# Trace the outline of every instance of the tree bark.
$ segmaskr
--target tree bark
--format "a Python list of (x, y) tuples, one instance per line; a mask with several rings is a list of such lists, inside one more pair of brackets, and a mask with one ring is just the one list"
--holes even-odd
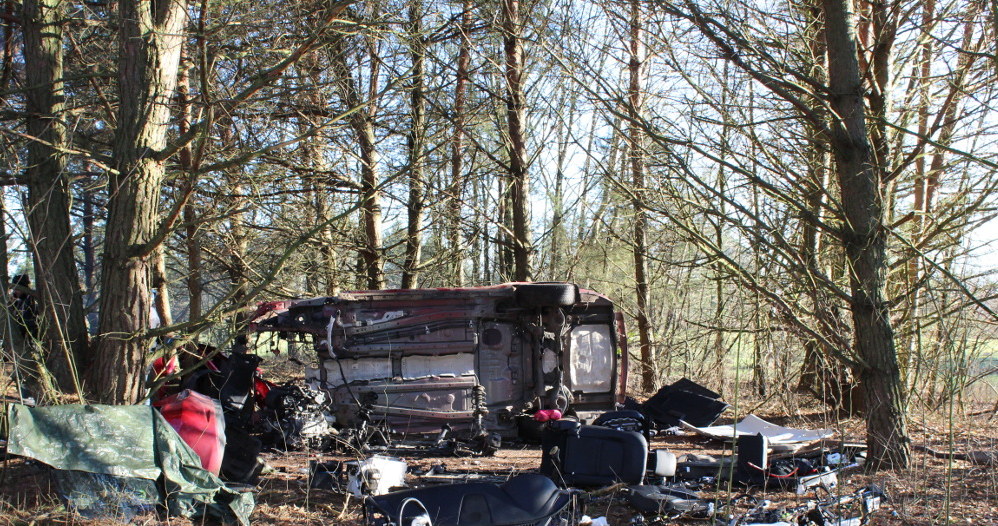
[[(188, 321), (200, 320), (203, 310), (203, 260), (199, 225), (200, 219), (193, 197), (183, 206), (184, 242), (187, 254), (187, 274), (185, 282), (188, 294)], [(178, 75), (177, 86), (178, 118), (178, 131), (181, 136), (190, 130), (192, 120), (190, 78), (187, 48), (185, 47)], [(187, 178), (193, 178), (200, 162), (191, 145), (187, 144), (178, 151), (178, 159), (180, 167)]]
[(415, 288), (418, 283), (419, 269), (422, 252), (422, 228), (424, 204), (424, 156), (426, 129), (424, 90), (424, 58), (426, 43), (422, 31), (421, 17), (422, 17), (422, 0), (413, 0), (409, 7), (409, 41), (412, 63), (410, 94), (410, 127), (407, 135), (409, 191), (405, 257), (402, 269), (401, 288), (406, 289)]
[(909, 465), (911, 453), (906, 421), (906, 401), (898, 364), (889, 306), (884, 297), (887, 268), (886, 250), (887, 232), (884, 217), (882, 172), (873, 155), (867, 129), (854, 20), (850, 0), (823, 0), (829, 75), (830, 103), (836, 117), (832, 120), (831, 145), (834, 153), (844, 215), (843, 236), (850, 269), (851, 309), (855, 333), (855, 344), (860, 363), (860, 380), (864, 391), (869, 451), (867, 465), (874, 470), (882, 468), (904, 468)]
[(90, 189), (84, 189), (83, 196), (82, 240), (81, 249), (83, 258), (84, 294), (87, 302), (91, 301), (95, 296), (97, 260), (95, 236), (96, 192)]
[[(821, 402), (853, 413), (860, 408), (862, 402), (852, 396), (856, 383), (851, 371), (815, 338), (809, 336), (804, 342), (804, 354), (797, 390), (809, 393)], [(812, 217), (824, 218), (831, 185), (831, 159), (827, 152), (826, 139), (813, 123), (807, 125), (808, 143), (806, 180), (801, 182), (806, 213)], [(815, 329), (825, 341), (838, 343), (841, 351), (848, 350), (849, 344), (837, 300), (821, 287), (809, 289), (815, 321)], [(810, 76), (826, 83), (826, 47), (824, 41), (824, 23), (820, 2), (806, 2), (804, 8), (809, 21), (808, 29)], [(801, 217), (802, 231), (799, 251), (805, 267), (811, 276), (831, 276), (830, 266), (822, 259), (827, 243), (815, 222)], [(817, 113), (822, 109), (821, 101), (808, 98), (807, 103)]]
[(374, 125), (374, 117), (377, 111), (377, 105), (373, 99), (376, 95), (377, 71), (377, 57), (371, 56), (369, 100), (361, 100), (358, 84), (349, 66), (345, 36), (335, 36), (332, 42), (332, 68), (336, 76), (341, 100), (348, 109), (363, 108), (353, 112), (349, 118), (349, 124), (357, 137), (361, 167), (361, 228), (364, 234), (363, 245), (360, 251), (362, 262), (362, 271), (368, 289), (376, 290), (385, 288), (384, 268), (382, 223), (381, 192), (378, 186), (377, 168), (378, 158)]
[(230, 179), (229, 184), (232, 196), (229, 206), (229, 238), (227, 242), (228, 261), (226, 267), (230, 283), (231, 290), (232, 306), (235, 313), (231, 320), (231, 328), (232, 334), (244, 334), (251, 306), (247, 303), (250, 288), (249, 279), (250, 268), (247, 263), (249, 240), (246, 230), (246, 200), (244, 196), (246, 190), (241, 181), (241, 174), (229, 174)]
[(186, 285), (188, 293), (188, 321), (200, 320), (203, 310), (203, 262), (201, 243), (201, 238), (198, 226), (199, 219), (193, 203), (189, 203), (184, 207), (185, 241), (187, 256), (187, 270)]
[(368, 288), (376, 290), (385, 288), (384, 263), (382, 255), (383, 236), (382, 231), (382, 211), (380, 201), (381, 193), (378, 187), (377, 172), (376, 168), (377, 156), (372, 118), (365, 118), (357, 128), (361, 150), (362, 176), (361, 186), (363, 227), (365, 235), (365, 244), (362, 252)]
[(510, 181), (509, 191), (512, 222), (513, 277), (514, 281), (527, 281), (531, 279), (530, 262), (531, 246), (528, 205), (529, 193), (525, 131), (525, 96), (524, 91), (525, 69), (522, 42), (523, 24), (519, 0), (503, 0), (501, 4), (503, 37), (506, 64), (505, 69), (509, 162), (508, 176)]
[(15, 10), (15, 4), (14, 0), (5, 0), (3, 3), (3, 10), (4, 16), (2, 22), (2, 57), (0, 57), (0, 89), (7, 90), (13, 75), (14, 70), (13, 66), (14, 62), (13, 58), (15, 53), (15, 34), (14, 27), (16, 23)]
[(153, 289), (156, 293), (154, 299), (154, 308), (159, 318), (160, 326), (165, 327), (173, 324), (173, 319), (171, 309), (169, 289), (169, 281), (167, 273), (165, 257), (165, 248), (162, 244), (154, 250), (152, 255), (153, 261), (151, 269), (152, 273), (151, 279)]
[(170, 106), (176, 87), (180, 53), (184, 37), (185, 3), (180, 1), (120, 0), (119, 5), (119, 103), (117, 128), (113, 146), (114, 173), (109, 176), (109, 198), (100, 305), (100, 335), (91, 386), (96, 398), (102, 403), (121, 404), (135, 403), (143, 396), (143, 376), (149, 343), (146, 333), (149, 326), (151, 305), (149, 275), (153, 240), (158, 226), (158, 210), (165, 166), (155, 155), (166, 147), (166, 135), (170, 118)]
[(43, 354), (47, 355), (47, 363), (61, 389), (65, 391), (78, 391), (77, 369), (85, 366), (89, 343), (83, 306), (83, 297), (74, 256), (73, 236), (70, 219), (70, 178), (66, 171), (66, 129), (64, 120), (65, 98), (63, 87), (63, 2), (59, 0), (26, 0), (23, 5), (24, 23), (24, 55), (27, 86), (26, 101), (28, 134), (34, 139), (28, 142), (28, 166), (25, 174), (28, 186), (28, 218), (36, 275), (37, 298), (41, 312), (40, 326), (42, 330)]
[(451, 174), (448, 195), (448, 245), (452, 253), (452, 277), (456, 286), (462, 286), (465, 280), (464, 271), (465, 250), (461, 227), (461, 215), (464, 183), (463, 164), (464, 160), (465, 92), (469, 80), (470, 56), (471, 4), (470, 0), (463, 0), (460, 28), (460, 41), (457, 59), (457, 66), (454, 96), (454, 128), (451, 149)]
[[(327, 156), (328, 148), (325, 137), (318, 133), (314, 133), (302, 144), (303, 162), (311, 173), (302, 177), (302, 184), (311, 194), (315, 223), (321, 226), (317, 236), (319, 245), (313, 262), (308, 265), (307, 286), (314, 287), (317, 293), (335, 297), (340, 292), (339, 258), (337, 254), (332, 221), (331, 201), (336, 195), (329, 190), (334, 187), (334, 176), (316, 174), (331, 174)], [(332, 113), (329, 104), (329, 95), (324, 84), (322, 75), (326, 68), (320, 53), (312, 53), (303, 56), (298, 65), (304, 79), (308, 81), (305, 97), (309, 106), (319, 113)], [(299, 134), (309, 134), (318, 124), (303, 114), (299, 119)]]

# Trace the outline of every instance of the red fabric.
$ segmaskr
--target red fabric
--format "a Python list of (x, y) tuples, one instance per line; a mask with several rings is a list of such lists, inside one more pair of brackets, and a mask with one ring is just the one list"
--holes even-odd
[(179, 361), (177, 357), (173, 356), (167, 362), (166, 357), (158, 357), (153, 363), (153, 370), (157, 378), (160, 377), (176, 373), (179, 367)]
[(543, 409), (535, 412), (534, 417), (535, 421), (541, 422), (552, 421), (561, 419), (563, 415), (560, 410), (556, 409)]

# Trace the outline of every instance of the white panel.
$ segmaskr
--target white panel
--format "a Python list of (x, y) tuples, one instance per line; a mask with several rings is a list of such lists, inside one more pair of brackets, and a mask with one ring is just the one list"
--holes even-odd
[(552, 351), (548, 349), (545, 349), (542, 354), (542, 372), (546, 374), (553, 371), (557, 368), (558, 364), (558, 359), (556, 354)]
[(475, 371), (475, 364), (474, 355), (470, 353), (461, 353), (452, 355), (434, 356), (407, 356), (402, 358), (402, 373), (404, 379), (412, 379), (433, 376), (456, 376), (473, 375)]
[[(323, 364), (326, 370), (326, 387), (331, 387), (343, 385), (343, 375), (350, 382), (360, 380), (372, 380), (390, 378), (392, 374), (391, 360), (384, 358), (365, 358), (363, 359), (340, 359), (343, 369), (342, 375), (336, 360), (326, 360)], [(313, 383), (319, 382), (319, 369), (308, 367), (306, 371), (306, 382)]]
[(605, 392), (610, 390), (612, 384), (613, 364), (613, 348), (609, 325), (582, 325), (573, 329), (571, 333), (571, 352), (570, 381), (573, 390), (585, 392)]

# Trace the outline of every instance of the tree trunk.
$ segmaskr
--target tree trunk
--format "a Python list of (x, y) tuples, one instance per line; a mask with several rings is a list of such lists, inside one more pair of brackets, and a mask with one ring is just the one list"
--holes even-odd
[(377, 168), (378, 159), (374, 126), (374, 117), (377, 111), (377, 105), (373, 99), (376, 95), (377, 71), (378, 58), (374, 56), (370, 57), (372, 62), (369, 78), (371, 83), (369, 94), (370, 100), (365, 101), (361, 100), (357, 82), (349, 66), (347, 47), (343, 36), (336, 36), (332, 43), (332, 68), (337, 78), (340, 96), (347, 109), (354, 109), (366, 104), (365, 107), (353, 112), (349, 119), (349, 123), (357, 137), (361, 167), (361, 228), (365, 235), (360, 253), (367, 288), (374, 290), (385, 288), (384, 261), (382, 254), (382, 211), (380, 202), (381, 192), (378, 187)]
[[(967, 89), (968, 78), (978, 57), (981, 44), (977, 34), (976, 19), (983, 6), (969, 5), (965, 14), (963, 37), (959, 49), (964, 50), (959, 56), (954, 74), (948, 77), (949, 90), (942, 105), (935, 150), (931, 155), (920, 155), (916, 160), (916, 172), (913, 196), (912, 245), (919, 251), (927, 250), (934, 236), (929, 227), (936, 224), (934, 208), (937, 194), (940, 187), (940, 176), (945, 175), (946, 154), (953, 142), (960, 114), (959, 109), (963, 98), (970, 96)], [(915, 321), (921, 309), (925, 277), (927, 272), (921, 255), (912, 249), (908, 257), (905, 295), (908, 299), (908, 318), (913, 321), (913, 329), (907, 345), (901, 348), (908, 354), (900, 360), (912, 389), (918, 386), (919, 377), (916, 372), (922, 362), (917, 354), (921, 341), (922, 326)], [(923, 62), (921, 69), (922, 84), (919, 88), (921, 97), (919, 109), (918, 137), (926, 137), (932, 134), (929, 123), (931, 81), (930, 77), (933, 52), (932, 40), (927, 38), (922, 48)], [(932, 27), (936, 20), (933, 0), (928, 0), (923, 7), (923, 24), (927, 27)], [(950, 239), (955, 244), (960, 242), (955, 239)]]
[(64, 122), (65, 97), (63, 89), (62, 0), (26, 0), (23, 5), (24, 21), (24, 55), (27, 86), (27, 132), (34, 139), (28, 142), (28, 166), (26, 172), (28, 188), (28, 204), (27, 213), (36, 273), (37, 298), (41, 312), (41, 337), (48, 364), (61, 390), (80, 392), (76, 370), (84, 368), (89, 344), (83, 307), (83, 297), (74, 256), (73, 236), (70, 219), (70, 178), (66, 172), (66, 130)]
[(525, 69), (522, 45), (523, 24), (519, 0), (503, 0), (501, 4), (503, 37), (506, 63), (505, 71), (509, 158), (510, 202), (512, 222), (513, 279), (517, 281), (529, 281), (531, 277), (529, 257), (532, 251), (530, 235), (528, 205), (529, 197), (525, 132), (525, 101), (524, 86)]
[(888, 95), (891, 89), (891, 75), (893, 50), (897, 31), (896, 15), (893, 11), (892, 3), (864, 0), (869, 6), (871, 42), (869, 64), (872, 74), (868, 76), (873, 80), (868, 95), (872, 122), (868, 124), (868, 132), (873, 154), (873, 161), (883, 173), (889, 173), (894, 163), (891, 155), (890, 142), (888, 135)]
[[(193, 196), (183, 207), (183, 218), (185, 234), (184, 242), (187, 254), (187, 267), (186, 286), (188, 294), (188, 321), (200, 320), (203, 310), (202, 259), (201, 237), (199, 231), (199, 216)], [(189, 55), (185, 46), (177, 79), (178, 131), (182, 136), (189, 131), (192, 121)], [(186, 144), (178, 151), (178, 162), (187, 179), (195, 177), (193, 173), (199, 167), (200, 159), (196, 156), (191, 144)], [(205, 13), (201, 13), (202, 19)]]
[(633, 237), (633, 249), (635, 288), (637, 307), (635, 315), (637, 321), (641, 362), (642, 390), (647, 393), (654, 392), (656, 385), (656, 358), (651, 343), (651, 331), (648, 315), (650, 299), (648, 278), (647, 247), (647, 218), (644, 199), (645, 191), (645, 171), (641, 121), (643, 103), (642, 92), (642, 31), (640, 4), (637, 0), (633, 0), (631, 4), (630, 19), (628, 110), (628, 136), (627, 140), (629, 164), (633, 186), (633, 197), (632, 204), (634, 212)]
[[(327, 148), (326, 139), (320, 134), (314, 133), (302, 144), (303, 162), (311, 174), (302, 177), (302, 184), (311, 194), (315, 222), (322, 227), (317, 234), (319, 245), (314, 263), (310, 265), (307, 286), (314, 286), (317, 292), (329, 296), (337, 296), (340, 290), (339, 261), (334, 240), (334, 227), (332, 223), (331, 199), (336, 195), (329, 190), (334, 187), (331, 183), (330, 168), (327, 158)], [(329, 95), (323, 83), (322, 74), (326, 68), (319, 53), (311, 53), (303, 57), (297, 66), (308, 83), (305, 97), (310, 108), (319, 113), (330, 112)], [(317, 124), (304, 115), (299, 118), (299, 133), (303, 135), (310, 133)]]
[(463, 0), (462, 9), (455, 89), (454, 94), (454, 128), (451, 151), (451, 174), (448, 199), (448, 245), (452, 253), (452, 278), (456, 287), (464, 284), (464, 262), (465, 258), (461, 228), (461, 216), (464, 182), (463, 165), (464, 157), (465, 93), (469, 78), (470, 58), (471, 4), (470, 0)]
[(898, 365), (889, 307), (884, 295), (887, 267), (886, 251), (887, 231), (884, 221), (882, 170), (875, 163), (866, 126), (866, 112), (863, 101), (863, 86), (859, 69), (854, 20), (850, 0), (823, 0), (829, 72), (830, 103), (836, 116), (832, 121), (831, 147), (834, 153), (844, 215), (844, 243), (850, 266), (851, 306), (855, 335), (855, 344), (860, 363), (860, 381), (864, 392), (869, 452), (867, 464), (871, 469), (908, 467), (911, 452), (906, 422), (906, 402)]
[[(6, 201), (4, 193), (0, 191), (0, 293), (4, 297), (3, 304), (0, 308), (0, 345), (3, 352), (10, 357), (13, 350), (11, 343), (9, 332), (12, 328), (10, 321), (8, 307), (10, 292), (11, 280), (8, 271), (9, 260), (8, 243), (8, 235), (6, 227)], [(6, 84), (0, 84), (0, 90), (6, 89)]]
[(576, 100), (567, 101), (568, 96), (563, 96), (561, 102), (560, 107), (567, 107), (568, 115), (558, 119), (556, 131), (557, 154), (554, 191), (551, 197), (551, 219), (548, 267), (548, 275), (553, 279), (563, 276), (562, 263), (562, 254), (566, 249), (565, 243), (566, 233), (564, 225), (565, 175), (566, 162), (576, 117)]
[(5, 16), (3, 17), (2, 42), (2, 57), (0, 57), (0, 89), (7, 91), (14, 72), (15, 36), (15, 32), (14, 27), (17, 22), (15, 14), (15, 4), (14, 0), (5, 0), (3, 3), (3, 12)]
[(248, 302), (250, 268), (247, 264), (248, 250), (248, 237), (246, 231), (246, 200), (244, 196), (246, 190), (241, 181), (241, 174), (230, 174), (229, 186), (232, 196), (229, 206), (230, 211), (229, 218), (228, 262), (226, 266), (231, 288), (232, 308), (235, 313), (231, 320), (231, 334), (244, 334), (248, 319), (250, 306)]
[(362, 178), (361, 184), (363, 228), (365, 235), (365, 244), (362, 253), (367, 281), (367, 287), (373, 290), (385, 288), (385, 279), (383, 270), (384, 262), (381, 252), (383, 243), (382, 238), (382, 216), (380, 200), (381, 193), (378, 187), (376, 166), (377, 162), (377, 155), (372, 118), (365, 118), (356, 126), (361, 148)]
[(83, 202), (83, 232), (81, 248), (83, 258), (84, 294), (86, 302), (90, 302), (95, 296), (97, 260), (95, 237), (96, 192), (90, 189), (84, 189), (82, 198)]
[(173, 324), (173, 319), (171, 310), (169, 288), (169, 281), (167, 273), (165, 257), (165, 246), (161, 245), (153, 251), (152, 257), (151, 278), (153, 290), (155, 291), (154, 302), (154, 308), (159, 319), (160, 326), (165, 327)]
[(186, 285), (188, 293), (188, 321), (200, 320), (203, 310), (203, 284), (201, 237), (199, 232), (198, 223), (199, 219), (194, 204), (190, 203), (184, 206), (185, 241), (187, 256), (187, 272)]
[[(515, 241), (510, 210), (511, 197), (509, 193), (511, 189), (505, 179), (497, 178), (496, 182), (498, 199), (496, 234), (491, 240), (496, 247), (495, 256), (492, 263), (490, 280), (494, 278), (502, 282), (513, 280), (515, 275), (513, 248)], [(492, 251), (486, 247), (487, 252)]]
[(423, 170), (426, 127), (424, 91), (424, 58), (426, 43), (422, 31), (421, 19), (422, 15), (422, 0), (413, 0), (409, 7), (409, 43), (411, 47), (412, 64), (410, 94), (410, 126), (407, 139), (408, 158), (409, 192), (405, 258), (402, 268), (401, 288), (406, 289), (415, 288), (418, 283), (419, 269), (422, 251), (422, 229), (424, 202), (424, 188), (425, 184)]
[(185, 19), (185, 4), (181, 2), (152, 2), (148, 0), (120, 0), (119, 5), (119, 111), (113, 149), (115, 173), (110, 174), (108, 210), (100, 303), (100, 335), (95, 364), (92, 370), (92, 390), (100, 402), (115, 404), (135, 403), (143, 396), (143, 376), (149, 343), (146, 333), (149, 326), (151, 303), (149, 280), (152, 244), (158, 225), (160, 195), (165, 165), (154, 155), (165, 148), (170, 115), (170, 105), (176, 86)]

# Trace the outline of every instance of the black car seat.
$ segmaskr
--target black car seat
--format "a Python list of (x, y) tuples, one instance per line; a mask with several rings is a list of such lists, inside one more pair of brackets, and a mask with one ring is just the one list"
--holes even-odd
[(641, 432), (626, 431), (597, 426), (582, 425), (572, 420), (559, 420), (548, 425), (543, 435), (541, 472), (566, 486), (604, 486), (619, 482), (630, 484), (643, 484), (648, 457), (647, 442)]
[(427, 514), (434, 526), (509, 526), (514, 525), (549, 526), (557, 515), (572, 511), (569, 507), (573, 502), (572, 493), (558, 488), (548, 477), (536, 474), (521, 474), (500, 485), (487, 483), (451, 484), (394, 492), (385, 495), (368, 497), (365, 501), (365, 512), (369, 526), (384, 526), (388, 524), (410, 524), (423, 513)]

